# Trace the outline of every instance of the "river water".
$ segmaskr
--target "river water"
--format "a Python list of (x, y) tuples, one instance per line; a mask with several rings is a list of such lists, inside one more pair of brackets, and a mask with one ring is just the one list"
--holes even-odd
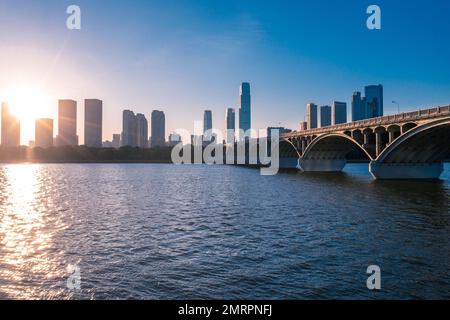
[[(0, 165), (0, 299), (210, 299), (325, 299), (450, 298), (450, 166), (446, 165), (442, 181), (426, 182), (373, 181), (365, 165), (348, 165), (343, 174), (307, 174), (284, 172), (272, 177), (260, 176), (259, 170), (228, 166), (180, 166), (156, 164), (27, 164), (25, 165)], [(374, 264), (381, 268), (381, 291), (369, 291), (366, 286), (367, 267)]]

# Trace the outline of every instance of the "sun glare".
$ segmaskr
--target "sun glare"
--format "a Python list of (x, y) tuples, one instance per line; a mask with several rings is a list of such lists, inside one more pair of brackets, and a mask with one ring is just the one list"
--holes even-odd
[(27, 123), (31, 123), (35, 121), (35, 119), (48, 116), (49, 114), (51, 103), (44, 93), (38, 89), (30, 87), (23, 86), (21, 87), (17, 87), (8, 91), (5, 96), (4, 101), (9, 103), (10, 109), (17, 118), (22, 122)]

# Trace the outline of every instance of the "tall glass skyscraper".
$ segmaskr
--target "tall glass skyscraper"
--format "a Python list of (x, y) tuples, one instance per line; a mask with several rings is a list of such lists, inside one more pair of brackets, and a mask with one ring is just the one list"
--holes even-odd
[(137, 146), (140, 148), (148, 148), (148, 122), (145, 116), (145, 115), (139, 113), (136, 116), (137, 131), (136, 135), (137, 139)]
[(331, 126), (332, 122), (332, 110), (331, 106), (323, 106), (320, 108), (321, 120), (321, 125), (322, 129), (324, 127)]
[(236, 128), (235, 111), (233, 108), (227, 108), (226, 113), (225, 123), (226, 135), (227, 135), (226, 139), (226, 143), (233, 144), (235, 141), (235, 132)]
[(58, 137), (57, 141), (59, 146), (74, 146), (78, 145), (77, 126), (77, 102), (73, 100), (59, 100), (58, 113)]
[(367, 114), (366, 98), (361, 97), (361, 92), (355, 92), (352, 97), (352, 121), (356, 121), (363, 120), (367, 118)]
[(343, 102), (339, 102), (335, 101), (333, 104), (332, 109), (332, 125), (342, 124), (347, 122), (347, 103)]
[(207, 133), (210, 130), (212, 130), (212, 111), (208, 110), (204, 111), (203, 127), (203, 131), (204, 139), (209, 141), (212, 137), (211, 136), (211, 132)]
[(165, 116), (164, 112), (156, 110), (152, 112), (151, 125), (151, 147), (155, 147), (160, 146), (160, 147), (165, 146)]
[(365, 87), (366, 109), (366, 118), (371, 118), (380, 117), (384, 115), (383, 89), (383, 85), (371, 85)]
[(308, 103), (306, 108), (307, 114), (308, 129), (314, 129), (318, 127), (318, 107), (316, 104), (312, 103)]
[(44, 119), (37, 119), (35, 123), (35, 147), (46, 148), (52, 147), (53, 145), (53, 119), (48, 119), (42, 118)]
[[(251, 129), (251, 103), (250, 84), (245, 82), (241, 84), (240, 91), (240, 98), (239, 121), (239, 129), (244, 131), (245, 132), (246, 132)], [(244, 136), (239, 138), (244, 139)]]
[(123, 113), (123, 126), (122, 133), (121, 146), (124, 146), (137, 147), (137, 119), (133, 111), (129, 110), (124, 110)]
[(103, 101), (96, 99), (85, 99), (85, 118), (84, 129), (85, 135), (84, 137), (85, 145), (89, 147), (100, 148), (102, 147), (102, 113)]

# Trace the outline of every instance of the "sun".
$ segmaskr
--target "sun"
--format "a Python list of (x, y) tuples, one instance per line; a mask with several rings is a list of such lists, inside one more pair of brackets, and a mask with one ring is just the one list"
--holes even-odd
[(22, 123), (32, 123), (38, 118), (47, 116), (50, 110), (51, 105), (51, 101), (44, 93), (44, 92), (34, 87), (26, 86), (17, 86), (7, 91), (3, 100), (4, 102), (8, 102), (11, 111)]

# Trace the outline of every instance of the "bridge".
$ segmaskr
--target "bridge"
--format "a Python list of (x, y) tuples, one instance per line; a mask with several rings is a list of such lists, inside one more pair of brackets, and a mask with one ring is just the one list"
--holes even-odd
[(440, 107), (364, 120), (332, 126), (283, 134), (280, 143), (280, 167), (285, 168), (297, 168), (306, 172), (341, 172), (349, 160), (370, 161), (369, 170), (375, 179), (438, 179), (442, 173), (444, 161), (450, 159), (450, 106)]

